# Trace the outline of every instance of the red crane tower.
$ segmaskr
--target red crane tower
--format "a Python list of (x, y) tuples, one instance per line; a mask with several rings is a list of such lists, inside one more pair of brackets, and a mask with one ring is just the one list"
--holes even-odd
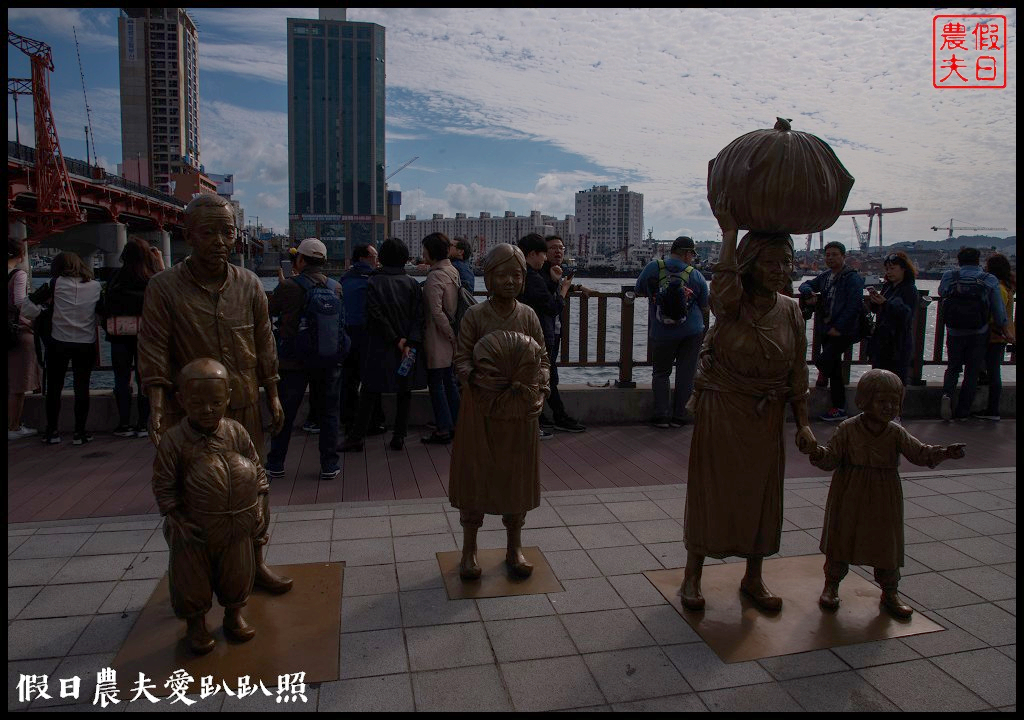
[(49, 85), (49, 72), (54, 70), (50, 45), (8, 31), (9, 43), (30, 57), (31, 65), (31, 90), (33, 97), (36, 144), (35, 172), (29, 177), (36, 195), (36, 207), (34, 211), (24, 211), (8, 207), (9, 211), (26, 223), (28, 244), (36, 244), (45, 237), (83, 222), (83, 215), (73, 191), (60, 146), (50, 100)]

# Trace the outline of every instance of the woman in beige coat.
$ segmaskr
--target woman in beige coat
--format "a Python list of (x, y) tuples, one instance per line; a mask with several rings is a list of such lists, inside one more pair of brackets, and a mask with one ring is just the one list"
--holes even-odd
[(422, 240), (422, 259), (431, 265), (423, 290), (424, 302), (426, 307), (425, 318), (424, 346), (427, 364), (428, 385), (435, 422), (435, 432), (422, 438), (422, 442), (429, 444), (447, 444), (451, 442), (458, 416), (460, 400), (459, 391), (453, 371), (453, 360), (456, 342), (456, 333), (451, 320), (456, 314), (460, 284), (460, 278), (457, 270), (448, 258), (451, 243), (448, 237), (442, 233), (432, 233)]

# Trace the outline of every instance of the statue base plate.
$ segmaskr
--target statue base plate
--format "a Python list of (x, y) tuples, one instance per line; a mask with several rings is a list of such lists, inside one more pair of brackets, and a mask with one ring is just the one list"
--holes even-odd
[(339, 679), (342, 583), (345, 562), (275, 565), (275, 572), (294, 579), (294, 585), (288, 593), (275, 596), (257, 588), (249, 597), (242, 614), (256, 630), (256, 636), (245, 644), (225, 639), (223, 628), (223, 610), (214, 598), (212, 608), (207, 615), (207, 626), (217, 643), (213, 651), (203, 656), (192, 655), (184, 641), (186, 622), (175, 617), (170, 604), (167, 574), (158, 584), (112, 664), (116, 671), (122, 697), (127, 697), (141, 671), (155, 687), (149, 693), (162, 698), (171, 692), (163, 685), (174, 670), (183, 669), (195, 679), (187, 693), (198, 693), (202, 676), (212, 676), (214, 683), (226, 682), (234, 692), (241, 676), (249, 675), (251, 684), (258, 686), (261, 680), (268, 689), (276, 686), (280, 675), (305, 672), (305, 684)]
[(436, 554), (449, 599), (472, 599), (560, 592), (564, 591), (539, 547), (522, 547), (523, 555), (535, 567), (529, 578), (519, 578), (512, 575), (505, 564), (506, 549), (482, 549), (477, 551), (477, 560), (482, 570), (481, 579), (464, 581), (459, 574), (459, 565), (462, 555), (461, 551), (441, 552)]
[(644, 572), (648, 579), (724, 662), (731, 663), (945, 630), (916, 611), (909, 620), (897, 620), (879, 605), (881, 591), (877, 586), (851, 571), (839, 586), (841, 604), (837, 611), (825, 611), (817, 603), (824, 584), (823, 555), (765, 559), (763, 566), (763, 576), (768, 587), (783, 599), (783, 609), (776, 613), (763, 613), (738, 588), (747, 566), (744, 561), (704, 566), (701, 585), (706, 604), (705, 610), (695, 612), (683, 608), (678, 592), (683, 576), (683, 568)]

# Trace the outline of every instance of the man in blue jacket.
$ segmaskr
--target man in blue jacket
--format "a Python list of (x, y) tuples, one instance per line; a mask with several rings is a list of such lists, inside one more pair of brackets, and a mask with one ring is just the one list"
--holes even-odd
[[(340, 280), (346, 312), (347, 331), (352, 341), (352, 346), (343, 366), (341, 399), (341, 421), (347, 435), (355, 420), (361, 382), (360, 377), (360, 360), (365, 349), (367, 332), (366, 319), (366, 295), (368, 279), (379, 265), (377, 248), (371, 244), (359, 244), (354, 247), (349, 270), (344, 273)], [(386, 431), (384, 415), (379, 397), (372, 414), (368, 435), (381, 434)]]
[(815, 306), (818, 317), (821, 348), (815, 364), (830, 386), (831, 409), (819, 418), (828, 421), (839, 421), (846, 418), (846, 387), (843, 379), (842, 356), (857, 340), (863, 303), (864, 279), (855, 269), (844, 266), (846, 249), (842, 243), (833, 241), (826, 244), (824, 250), (825, 263), (828, 269), (815, 278), (800, 285), (799, 292), (807, 304)]
[(459, 273), (461, 285), (472, 293), (475, 289), (475, 277), (470, 262), (472, 255), (472, 249), (469, 241), (465, 238), (456, 238), (452, 244), (449, 255), (450, 260)]
[[(637, 280), (634, 288), (637, 295), (651, 298), (648, 325), (648, 336), (653, 364), (652, 387), (654, 398), (654, 426), (659, 428), (682, 427), (687, 419), (685, 407), (692, 393), (699, 350), (705, 330), (705, 314), (709, 301), (708, 285), (701, 273), (692, 266), (696, 253), (693, 238), (679, 235), (674, 241), (668, 258), (662, 261), (654, 260), (644, 268)], [(692, 293), (692, 304), (683, 322), (667, 323), (656, 318), (656, 299), (660, 286), (669, 280), (670, 274), (678, 274), (685, 279), (685, 285)], [(670, 403), (670, 376), (675, 366), (675, 398)]]
[[(1008, 320), (996, 277), (980, 268), (980, 251), (973, 247), (962, 247), (957, 256), (959, 269), (946, 271), (941, 278), (938, 290), (942, 302), (946, 333), (947, 360), (941, 402), (941, 415), (944, 420), (965, 419), (969, 414), (976, 390), (979, 373), (984, 364), (990, 329), (988, 322), (990, 316), (999, 329), (1007, 331)], [(964, 382), (954, 411), (952, 405), (952, 398), (962, 369), (964, 373)], [(965, 322), (972, 314), (976, 315), (974, 322)]]

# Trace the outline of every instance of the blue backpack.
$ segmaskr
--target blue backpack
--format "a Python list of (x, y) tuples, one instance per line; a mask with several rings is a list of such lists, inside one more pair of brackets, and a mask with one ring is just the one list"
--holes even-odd
[(291, 353), (281, 353), (287, 357), (300, 360), (306, 368), (313, 369), (336, 367), (344, 361), (351, 347), (351, 341), (345, 329), (345, 315), (343, 301), (337, 294), (338, 282), (328, 278), (325, 285), (315, 283), (307, 276), (301, 274), (292, 278), (305, 292), (305, 303), (300, 315), (298, 332)]

